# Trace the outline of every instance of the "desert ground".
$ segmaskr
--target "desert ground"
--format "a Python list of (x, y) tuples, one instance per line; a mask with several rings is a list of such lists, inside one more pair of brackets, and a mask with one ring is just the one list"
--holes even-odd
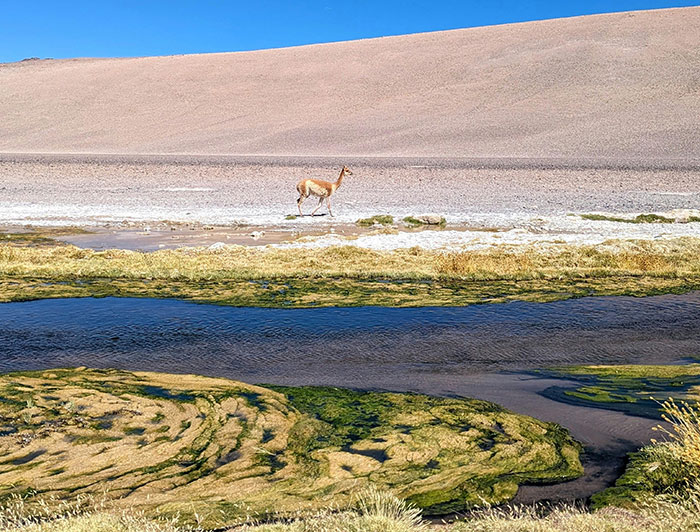
[(496, 157), (594, 159), (697, 160), (700, 155), (698, 79), (700, 7), (600, 15), (252, 52), (138, 58), (43, 60), (0, 65), (0, 151), (13, 153), (214, 154), (319, 156)]

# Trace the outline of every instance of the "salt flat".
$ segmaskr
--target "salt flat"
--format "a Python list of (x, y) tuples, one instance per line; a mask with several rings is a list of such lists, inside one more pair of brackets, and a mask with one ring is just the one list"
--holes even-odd
[[(287, 219), (297, 213), (295, 183), (308, 176), (334, 179), (344, 159), (264, 157), (146, 156), (83, 156), (0, 155), (0, 173), (3, 177), (0, 216), (1, 224), (115, 226), (148, 227), (159, 221), (220, 225), (246, 225), (294, 231), (335, 233), (292, 244), (307, 246), (350, 244), (377, 249), (390, 249), (418, 245), (430, 248), (475, 248), (504, 243), (598, 243), (614, 237), (650, 239), (700, 235), (700, 224), (630, 224), (584, 220), (578, 215), (593, 212), (638, 214), (658, 211), (673, 217), (678, 208), (695, 211), (700, 203), (700, 181), (694, 166), (593, 164), (552, 161), (483, 161), (436, 158), (350, 159), (354, 174), (345, 180), (332, 199), (335, 217), (322, 216)], [(392, 214), (396, 220), (430, 212), (440, 213), (448, 221), (448, 230), (413, 233), (366, 235), (347, 241), (341, 235), (359, 219), (382, 213)], [(317, 204), (311, 197), (304, 206), (306, 214)]]
[[(511, 232), (509, 241), (552, 239), (597, 242), (610, 237), (657, 238), (698, 234), (694, 224), (641, 227), (630, 224), (583, 223), (571, 214), (593, 212), (637, 214), (699, 208), (700, 202), (700, 77), (700, 7), (590, 16), (263, 51), (142, 58), (45, 60), (0, 64), (0, 224), (95, 225), (125, 221), (144, 224), (163, 219), (208, 224), (325, 228), (381, 213), (401, 217), (434, 211), (462, 229), (493, 227)], [(295, 183), (309, 176), (333, 181), (343, 163), (354, 169), (333, 198), (335, 217), (285, 219), (297, 213)], [(465, 238), (477, 245), (505, 239), (496, 235), (442, 235), (420, 245), (463, 245)], [(394, 247), (412, 244), (388, 235), (367, 246)], [(316, 204), (311, 198), (305, 206), (309, 213)]]

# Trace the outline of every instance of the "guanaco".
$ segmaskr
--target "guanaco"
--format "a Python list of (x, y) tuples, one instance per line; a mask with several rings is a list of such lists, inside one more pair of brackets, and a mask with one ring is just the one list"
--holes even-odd
[(345, 175), (353, 175), (347, 166), (344, 165), (336, 182), (331, 182), (315, 179), (306, 179), (302, 180), (298, 183), (296, 188), (300, 195), (297, 201), (300, 216), (303, 216), (301, 206), (304, 200), (310, 196), (315, 196), (319, 197), (319, 202), (316, 208), (311, 214), (313, 216), (322, 205), (325, 198), (329, 214), (333, 217), (330, 204), (330, 197), (341, 184)]

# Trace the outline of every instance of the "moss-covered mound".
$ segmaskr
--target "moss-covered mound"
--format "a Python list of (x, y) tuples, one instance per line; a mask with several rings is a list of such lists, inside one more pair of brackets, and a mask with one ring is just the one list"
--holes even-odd
[(394, 223), (394, 219), (393, 216), (386, 214), (382, 215), (374, 215), (368, 218), (358, 219), (356, 222), (357, 225), (367, 227), (372, 226), (376, 224), (381, 225), (390, 225)]
[(602, 365), (565, 367), (545, 372), (577, 381), (582, 384), (574, 388), (555, 386), (549, 388), (542, 393), (552, 399), (564, 402), (621, 411), (629, 414), (661, 420), (662, 411), (660, 403), (670, 398), (679, 399), (700, 399), (700, 363), (680, 365)]
[(70, 369), (0, 375), (0, 498), (16, 493), (30, 494), (35, 499), (63, 499), (84, 495), (100, 496), (104, 491), (119, 504), (139, 507), (149, 513), (195, 515), (208, 527), (224, 526), (256, 515), (310, 509), (330, 504), (347, 505), (353, 492), (370, 484), (405, 497), (431, 512), (462, 509), (485, 501), (502, 502), (512, 497), (522, 482), (555, 482), (580, 476), (579, 447), (561, 427), (508, 412), (493, 404), (475, 400), (442, 399), (410, 394), (364, 393), (325, 388), (282, 388), (278, 391), (228, 380), (195, 376), (101, 370)]

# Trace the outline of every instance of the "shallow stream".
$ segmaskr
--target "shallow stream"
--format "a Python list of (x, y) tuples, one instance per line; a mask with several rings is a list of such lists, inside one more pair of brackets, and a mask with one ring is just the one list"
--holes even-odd
[(0, 371), (82, 366), (199, 374), (232, 378), (247, 382), (293, 385), (327, 385), (474, 397), (494, 401), (512, 410), (564, 425), (586, 446), (586, 477), (553, 487), (523, 487), (518, 500), (583, 498), (611, 483), (623, 465), (624, 454), (648, 442), (656, 422), (611, 411), (554, 402), (539, 393), (550, 385), (568, 385), (566, 380), (539, 377), (527, 371), (551, 366), (577, 364), (674, 363), (700, 354), (700, 293), (639, 298), (600, 297), (545, 303), (518, 302), (462, 307), (402, 308), (373, 307), (306, 309), (273, 309), (225, 307), (170, 300), (124, 298), (44, 300), (0, 305)]

